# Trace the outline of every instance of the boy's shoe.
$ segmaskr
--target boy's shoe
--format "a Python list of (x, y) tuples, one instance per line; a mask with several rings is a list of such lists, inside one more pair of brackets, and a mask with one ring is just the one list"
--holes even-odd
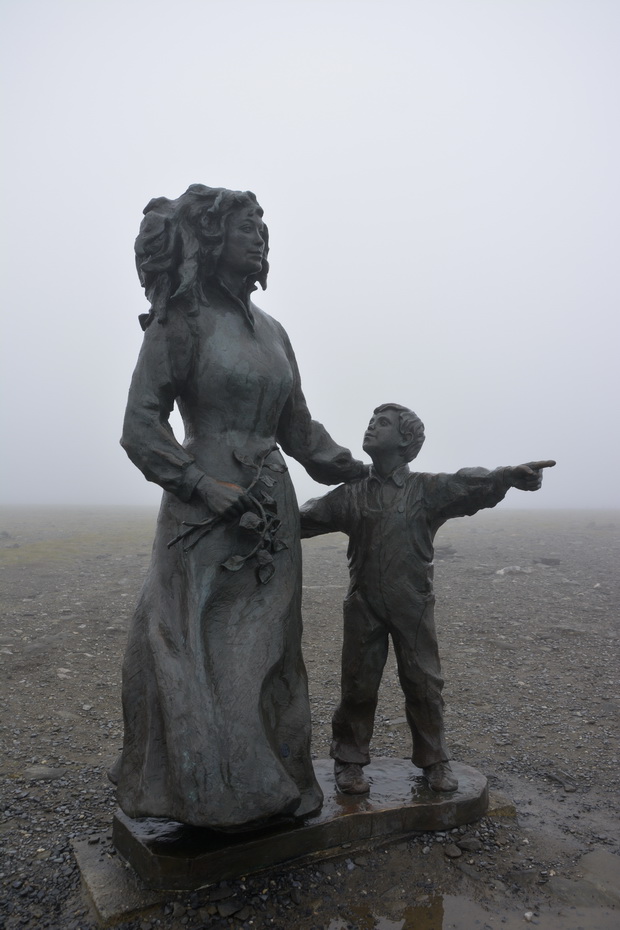
[(429, 785), (432, 790), (440, 792), (449, 792), (458, 789), (458, 781), (451, 769), (450, 763), (446, 761), (440, 761), (424, 768), (423, 771)]
[(363, 773), (363, 769), (361, 765), (353, 763), (346, 763), (335, 760), (334, 768), (336, 784), (343, 793), (354, 794), (363, 794), (368, 793), (370, 789), (370, 785)]

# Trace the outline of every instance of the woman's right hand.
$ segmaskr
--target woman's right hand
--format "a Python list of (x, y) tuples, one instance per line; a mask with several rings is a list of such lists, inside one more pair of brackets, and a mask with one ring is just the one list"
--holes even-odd
[(252, 509), (251, 503), (242, 487), (233, 483), (219, 481), (204, 475), (196, 486), (195, 490), (214, 516), (231, 518)]

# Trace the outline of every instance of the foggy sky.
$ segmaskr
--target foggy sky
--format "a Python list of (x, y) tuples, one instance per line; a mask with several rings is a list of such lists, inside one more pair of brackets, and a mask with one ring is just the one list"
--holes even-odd
[[(133, 245), (145, 204), (155, 195), (178, 196), (191, 182), (255, 191), (270, 229), (270, 285), (255, 301), (284, 325), (295, 348), (311, 413), (360, 457), (362, 433), (373, 407), (386, 401), (412, 406), (426, 423), (427, 441), (415, 467), (435, 472), (557, 458), (538, 495), (509, 492), (508, 505), (531, 507), (618, 507), (618, 413), (620, 6), (615, 0), (216, 0), (7, 0), (0, 17), (5, 157), (2, 178), (2, 503), (155, 503), (162, 492), (143, 478), (118, 445), (127, 389), (143, 336), (136, 318), (148, 308), (134, 268)], [(297, 466), (293, 473), (301, 500), (321, 491)]]

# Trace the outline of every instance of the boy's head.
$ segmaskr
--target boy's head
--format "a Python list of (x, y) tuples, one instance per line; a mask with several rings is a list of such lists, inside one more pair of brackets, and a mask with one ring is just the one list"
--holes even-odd
[(404, 462), (409, 462), (417, 456), (425, 440), (424, 425), (418, 416), (410, 409), (398, 404), (382, 404), (375, 409), (364, 436), (362, 448), (374, 459), (374, 453), (392, 451), (397, 452)]

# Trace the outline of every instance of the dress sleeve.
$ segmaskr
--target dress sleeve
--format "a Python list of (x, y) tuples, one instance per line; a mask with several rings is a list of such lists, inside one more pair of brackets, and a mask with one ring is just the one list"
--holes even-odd
[(184, 321), (170, 317), (164, 325), (154, 321), (147, 329), (130, 388), (124, 422), (121, 444), (134, 464), (142, 471), (146, 478), (185, 501), (189, 500), (203, 473), (194, 463), (194, 458), (176, 439), (169, 423), (169, 418), (175, 399), (181, 392), (191, 366), (193, 345), (191, 333)]
[(464, 468), (453, 474), (445, 474), (429, 475), (425, 493), (429, 509), (439, 526), (449, 518), (474, 514), (481, 509), (492, 508), (504, 498), (511, 484), (506, 478), (506, 468), (500, 468), (490, 471), (483, 468)]
[(346, 532), (346, 498), (347, 486), (341, 486), (321, 497), (308, 500), (300, 508), (301, 538), (308, 538), (337, 531)]
[(283, 329), (279, 326), (285, 348), (293, 373), (294, 383), (280, 418), (276, 437), (285, 453), (299, 461), (314, 480), (324, 484), (337, 484), (363, 476), (366, 469), (362, 462), (354, 459), (349, 450), (335, 443), (323, 425), (311, 418), (302, 390), (298, 366), (289, 339)]

